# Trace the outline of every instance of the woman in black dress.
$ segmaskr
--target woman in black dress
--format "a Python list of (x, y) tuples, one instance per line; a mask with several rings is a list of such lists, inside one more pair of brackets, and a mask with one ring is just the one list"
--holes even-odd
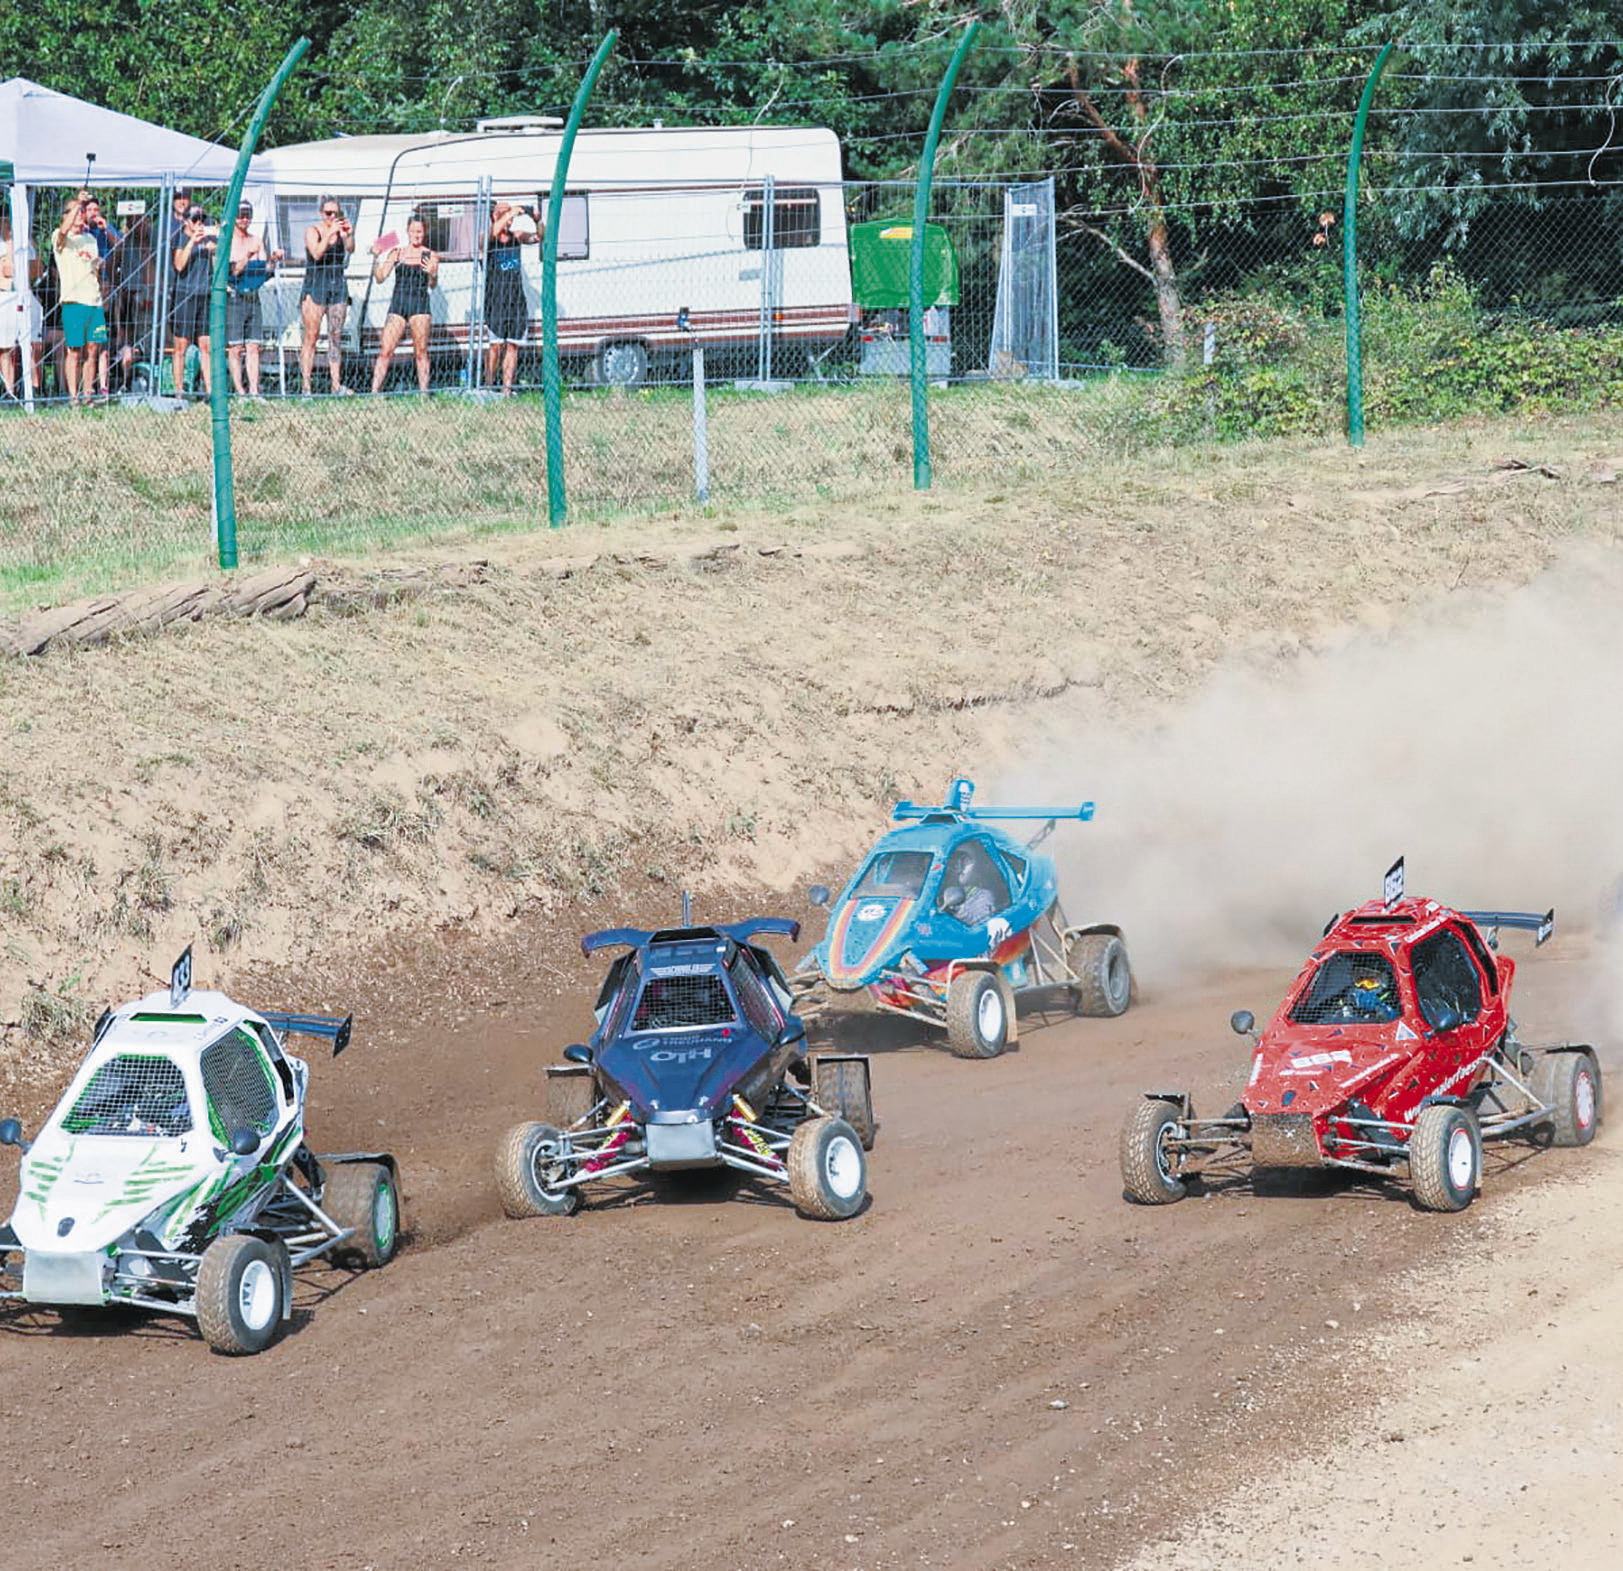
[(420, 218), (414, 217), (407, 223), (407, 240), (378, 253), (374, 268), (374, 279), (381, 284), (393, 273), (395, 284), (373, 375), (373, 393), (381, 392), (399, 341), (409, 326), (421, 394), (426, 396), (429, 387), (430, 367), (428, 344), (431, 321), (430, 291), (437, 280), (438, 258), (426, 245), (426, 226)]

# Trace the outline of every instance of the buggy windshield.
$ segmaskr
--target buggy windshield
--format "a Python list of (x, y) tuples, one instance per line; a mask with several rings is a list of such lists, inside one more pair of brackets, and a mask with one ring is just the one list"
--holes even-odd
[(1390, 962), (1380, 954), (1362, 951), (1338, 951), (1325, 958), (1288, 1016), (1294, 1023), (1310, 1025), (1389, 1022), (1398, 1019), (1400, 1007), (1395, 977)]
[(932, 861), (932, 853), (925, 851), (890, 851), (876, 854), (866, 867), (854, 892), (855, 896), (891, 896), (915, 898), (921, 893)]
[(169, 1136), (183, 1135), (193, 1127), (190, 1107), (181, 1068), (169, 1058), (151, 1055), (123, 1054), (99, 1066), (64, 1119), (62, 1127), (70, 1134)]
[(736, 1018), (733, 1006), (721, 978), (713, 972), (650, 978), (643, 990), (631, 1028), (633, 1032), (655, 1031), (734, 1024)]

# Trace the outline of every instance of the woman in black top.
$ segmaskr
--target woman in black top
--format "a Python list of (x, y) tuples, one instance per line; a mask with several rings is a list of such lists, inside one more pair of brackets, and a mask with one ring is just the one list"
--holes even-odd
[(311, 397), (316, 349), (324, 316), (328, 335), (328, 361), (332, 391), (336, 396), (351, 392), (341, 380), (342, 337), (350, 299), (345, 273), (349, 254), (354, 245), (354, 230), (337, 198), (326, 196), (320, 201), (318, 219), (305, 231), (305, 272), (300, 304), (303, 333), (299, 355), (304, 397)]
[(430, 366), (428, 344), (431, 321), (430, 292), (437, 280), (438, 258), (426, 245), (426, 228), (422, 220), (414, 217), (407, 224), (407, 243), (390, 247), (378, 255), (374, 268), (374, 279), (381, 284), (394, 272), (396, 281), (373, 375), (373, 393), (381, 393), (395, 350), (409, 325), (421, 394), (426, 396), (429, 386)]

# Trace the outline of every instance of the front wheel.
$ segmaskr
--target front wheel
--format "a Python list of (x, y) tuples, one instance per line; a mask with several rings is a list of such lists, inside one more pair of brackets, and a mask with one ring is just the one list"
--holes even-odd
[(321, 1205), (329, 1217), (350, 1235), (339, 1248), (358, 1261), (364, 1269), (374, 1269), (388, 1263), (396, 1251), (399, 1228), (399, 1204), (396, 1178), (387, 1165), (378, 1163), (345, 1162), (333, 1167), (323, 1189)]
[(1422, 1208), (1442, 1212), (1457, 1212), (1466, 1208), (1475, 1196), (1480, 1180), (1482, 1153), (1480, 1128), (1473, 1112), (1451, 1104), (1433, 1104), (1420, 1110), (1409, 1141), (1410, 1174), (1415, 1199)]
[(510, 1130), (498, 1150), (495, 1165), (496, 1188), (505, 1214), (514, 1218), (548, 1215), (560, 1216), (573, 1214), (582, 1202), (577, 1187), (558, 1187), (572, 1165), (562, 1157), (562, 1136), (552, 1125), (533, 1122), (519, 1125)]
[(1071, 938), (1067, 956), (1075, 981), (1072, 985), (1073, 1004), (1077, 1014), (1092, 1017), (1118, 1017), (1126, 1011), (1132, 999), (1132, 974), (1125, 944), (1120, 936), (1107, 933), (1083, 933)]
[(1124, 1192), (1131, 1201), (1146, 1205), (1165, 1205), (1181, 1200), (1187, 1193), (1187, 1183), (1182, 1174), (1182, 1157), (1171, 1144), (1182, 1122), (1179, 1108), (1171, 1102), (1143, 1098), (1130, 1110), (1120, 1133), (1119, 1158)]
[(823, 1220), (846, 1219), (859, 1211), (866, 1196), (866, 1163), (857, 1133), (842, 1119), (823, 1117), (808, 1119), (793, 1129), (788, 1157), (789, 1183), (793, 1202), (804, 1215)]
[(1588, 1049), (1544, 1054), (1534, 1065), (1532, 1087), (1541, 1103), (1551, 1109), (1550, 1120), (1554, 1145), (1567, 1147), (1586, 1146), (1593, 1140), (1601, 1122), (1602, 1102), (1602, 1082), (1598, 1063)]
[(985, 1060), (1000, 1055), (1007, 1045), (1009, 1028), (1008, 1009), (1003, 992), (996, 978), (988, 972), (974, 971), (958, 974), (949, 985), (946, 1010), (948, 1047), (955, 1056)]
[(285, 1246), (245, 1234), (228, 1234), (215, 1239), (205, 1250), (199, 1264), (194, 1301), (200, 1330), (211, 1349), (229, 1355), (256, 1354), (272, 1341), (286, 1308), (287, 1255)]

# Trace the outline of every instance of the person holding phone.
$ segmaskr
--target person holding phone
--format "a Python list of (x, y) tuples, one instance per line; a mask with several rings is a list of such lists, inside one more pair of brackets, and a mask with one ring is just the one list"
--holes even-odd
[(184, 392), (186, 353), (193, 341), (197, 342), (204, 398), (211, 394), (211, 339), (208, 320), (211, 281), (219, 233), (203, 206), (192, 204), (186, 212), (179, 241), (172, 255), (172, 265), (176, 275), (174, 308), (172, 313), (174, 386), (178, 394)]
[(381, 283), (394, 274), (395, 284), (373, 375), (372, 392), (381, 393), (395, 350), (409, 327), (421, 396), (427, 397), (430, 375), (428, 344), (431, 321), (430, 292), (436, 283), (439, 259), (426, 243), (426, 224), (415, 214), (407, 223), (407, 240), (378, 252), (374, 266), (374, 281)]
[(106, 344), (107, 334), (100, 279), (103, 264), (96, 241), (88, 229), (86, 196), (82, 194), (67, 203), (52, 240), (57, 267), (65, 344), (65, 381), (67, 395), (71, 403), (90, 402), (93, 395), (97, 346)]
[(352, 391), (342, 382), (341, 365), (342, 334), (350, 304), (345, 268), (354, 246), (354, 229), (337, 197), (325, 196), (320, 201), (317, 221), (305, 230), (305, 271), (301, 302), (303, 332), (300, 353), (303, 395), (310, 398), (317, 344), (323, 320), (328, 332), (328, 361), (332, 394), (348, 396)]

